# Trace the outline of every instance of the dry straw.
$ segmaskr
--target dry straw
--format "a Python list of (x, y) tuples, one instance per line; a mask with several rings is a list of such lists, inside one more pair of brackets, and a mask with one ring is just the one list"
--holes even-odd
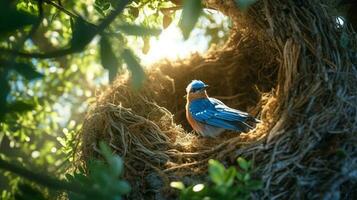
[[(218, 159), (228, 165), (233, 164), (238, 155), (253, 160), (258, 176), (264, 180), (264, 188), (252, 196), (258, 199), (317, 198), (334, 199), (340, 195), (346, 199), (356, 196), (357, 153), (356, 149), (357, 113), (357, 104), (356, 33), (348, 26), (341, 28), (336, 23), (333, 8), (327, 1), (317, 0), (302, 1), (284, 0), (261, 0), (246, 12), (239, 12), (233, 1), (223, 0), (207, 0), (206, 5), (218, 10), (231, 17), (234, 23), (230, 38), (222, 49), (216, 48), (203, 56), (193, 55), (186, 60), (172, 62), (164, 61), (153, 66), (146, 71), (147, 79), (143, 88), (139, 91), (132, 91), (126, 75), (119, 76), (111, 86), (99, 96), (88, 112), (81, 133), (81, 145), (80, 152), (82, 161), (98, 156), (97, 149), (98, 140), (106, 140), (115, 152), (125, 159), (126, 172), (125, 176), (132, 184), (134, 191), (130, 198), (173, 198), (167, 186), (170, 181), (181, 180), (190, 183), (204, 180), (202, 174), (206, 172), (207, 162), (210, 158)], [(184, 89), (191, 79), (200, 79), (212, 86), (208, 93), (221, 99), (231, 106), (260, 116), (262, 123), (254, 130), (247, 134), (229, 133), (216, 139), (203, 138), (191, 133), (184, 116)]]

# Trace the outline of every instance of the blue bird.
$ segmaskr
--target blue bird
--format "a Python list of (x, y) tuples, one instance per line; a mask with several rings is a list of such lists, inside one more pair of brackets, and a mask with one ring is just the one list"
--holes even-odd
[(215, 137), (228, 130), (239, 132), (247, 132), (252, 129), (259, 120), (253, 117), (247, 113), (228, 107), (224, 103), (217, 99), (208, 97), (206, 90), (208, 86), (203, 82), (199, 80), (193, 80), (186, 88), (187, 95), (186, 96), (187, 100), (186, 107), (186, 117), (189, 123), (194, 130), (199, 133), (203, 136), (208, 137)]

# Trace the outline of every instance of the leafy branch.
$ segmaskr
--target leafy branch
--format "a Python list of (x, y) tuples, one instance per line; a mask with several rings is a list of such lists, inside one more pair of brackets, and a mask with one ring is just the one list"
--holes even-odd
[[(9, 108), (15, 108), (7, 103), (7, 97), (10, 92), (10, 84), (8, 80), (9, 72), (14, 70), (23, 75), (30, 80), (40, 77), (32, 62), (24, 62), (20, 63), (14, 59), (18, 57), (23, 58), (33, 58), (44, 59), (61, 57), (82, 51), (93, 39), (97, 35), (101, 35), (102, 39), (100, 45), (102, 64), (104, 68), (109, 70), (109, 78), (112, 82), (122, 64), (122, 60), (127, 63), (128, 69), (133, 72), (132, 77), (134, 84), (137, 88), (143, 82), (144, 74), (142, 67), (131, 51), (127, 51), (119, 52), (123, 57), (117, 58), (112, 48), (108, 38), (109, 34), (105, 34), (105, 30), (125, 8), (132, 0), (124, 0), (115, 2), (114, 9), (97, 25), (91, 23), (70, 11), (67, 10), (61, 5), (49, 0), (37, 0), (39, 16), (37, 21), (33, 20), (23, 20), (29, 16), (34, 17), (28, 13), (18, 12), (11, 3), (4, 3), (3, 7), (8, 7), (11, 11), (4, 15), (7, 16), (18, 15), (18, 25), (7, 24), (3, 25), (7, 31), (13, 31), (24, 26), (32, 24), (32, 28), (27, 36), (23, 38), (15, 48), (0, 48), (0, 56), (10, 56), (4, 61), (0, 60), (0, 74), (2, 78), (0, 81), (0, 104), (5, 106), (0, 107), (0, 121), (2, 121), (6, 113), (20, 112)], [(64, 13), (70, 16), (74, 23), (71, 23), (72, 27), (72, 36), (69, 47), (48, 52), (26, 52), (20, 50), (23, 44), (38, 28), (43, 18), (43, 3), (49, 4)], [(122, 34), (138, 36), (157, 35), (162, 31), (154, 28), (148, 28), (137, 25), (127, 24), (121, 24), (116, 27)], [(20, 111), (25, 111), (30, 110), (34, 107), (22, 106)], [(4, 57), (0, 59), (6, 59)]]
[[(75, 53), (82, 50), (96, 35), (100, 34), (113, 22), (117, 15), (119, 15), (124, 9), (127, 4), (130, 3), (130, 0), (122, 0), (118, 2), (116, 7), (100, 24), (96, 26), (84, 20), (80, 17), (73, 14), (66, 10), (61, 6), (54, 3), (50, 3), (57, 8), (73, 17), (76, 17), (77, 25), (75, 28), (77, 28), (77, 33), (75, 29), (74, 32), (79, 35), (73, 37), (77, 39), (76, 37), (81, 38), (79, 37), (84, 37), (78, 44), (77, 41), (72, 39), (72, 45), (68, 48), (56, 50), (51, 52), (42, 53), (36, 52), (24, 52), (13, 49), (0, 48), (0, 54), (4, 54), (26, 58), (37, 58), (41, 59), (61, 57), (67, 55)], [(50, 1), (44, 1), (47, 3)]]
[(19, 166), (7, 161), (0, 158), (0, 168), (7, 171), (14, 173), (27, 179), (31, 181), (54, 190), (64, 190), (73, 192), (78, 193), (93, 193), (93, 191), (81, 187), (76, 184), (59, 180), (43, 174), (41, 173), (36, 173), (28, 169)]
[(187, 187), (181, 182), (172, 182), (171, 187), (175, 188), (180, 190), (180, 200), (186, 200), (217, 199), (236, 200), (245, 199), (249, 199), (251, 193), (257, 190), (261, 189), (262, 185), (261, 181), (255, 180), (251, 178), (252, 169), (252, 165), (250, 161), (247, 161), (243, 158), (240, 157), (236, 160), (240, 170), (237, 170), (233, 165), (226, 169), (219, 161), (213, 160), (209, 160), (209, 175), (211, 182), (209, 183), (204, 183), (193, 185)]
[[(128, 183), (121, 179), (123, 172), (123, 162), (120, 157), (112, 153), (109, 147), (105, 143), (101, 142), (100, 145), (100, 153), (104, 158), (105, 162), (98, 160), (94, 160), (88, 163), (89, 173), (88, 175), (81, 169), (80, 171), (73, 174), (66, 174), (67, 180), (60, 180), (44, 174), (42, 173), (37, 173), (23, 167), (11, 163), (1, 158), (0, 159), (0, 169), (2, 169), (16, 174), (30, 181), (55, 191), (65, 191), (70, 199), (75, 200), (82, 200), (87, 199), (91, 200), (100, 199), (121, 199), (121, 196), (129, 193), (131, 189)], [(29, 189), (22, 190), (20, 187), (21, 194), (27, 191), (30, 193), (22, 194), (24, 196), (29, 196), (34, 195), (33, 190)]]

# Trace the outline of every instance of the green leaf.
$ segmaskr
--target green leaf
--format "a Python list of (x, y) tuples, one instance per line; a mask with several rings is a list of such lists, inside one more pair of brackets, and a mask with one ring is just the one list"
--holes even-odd
[(225, 171), (224, 178), (224, 184), (229, 187), (230, 186), (233, 184), (234, 180), (235, 177), (237, 172), (235, 168), (234, 167), (230, 167)]
[(122, 181), (120, 180), (116, 182), (112, 185), (112, 187), (114, 191), (114, 193), (118, 193), (122, 195), (124, 194), (128, 194), (131, 190), (131, 188), (129, 184), (125, 181)]
[(239, 157), (237, 160), (237, 162), (242, 169), (246, 171), (249, 169), (250, 165), (251, 164), (244, 159), (245, 158)]
[(185, 185), (181, 182), (171, 182), (170, 185), (173, 189), (174, 188), (181, 190), (184, 190), (185, 189)]
[(111, 173), (111, 174), (113, 177), (117, 177), (121, 175), (123, 171), (124, 165), (124, 164), (122, 160), (119, 156), (113, 155), (108, 145), (106, 145), (102, 140), (99, 144), (101, 152), (101, 153), (106, 160), (109, 166)]
[(245, 182), (250, 180), (250, 174), (248, 173), (247, 172), (244, 176), (243, 180), (245, 181)]
[(111, 4), (111, 3), (105, 0), (95, 0), (94, 7), (97, 12), (103, 16), (105, 16), (105, 12), (103, 11), (107, 11), (110, 8)]
[(137, 89), (138, 89), (142, 86), (143, 82), (145, 79), (145, 75), (144, 71), (142, 67), (133, 54), (129, 49), (124, 49), (124, 51), (122, 53), (122, 57), (128, 67), (128, 69), (131, 73), (131, 82), (133, 87)]
[(95, 4), (94, 3), (94, 7), (97, 12), (104, 17), (105, 15), (105, 14), (102, 8), (99, 6)]
[(198, 192), (194, 192), (193, 189), (194, 186), (192, 185), (180, 191), (180, 198), (178, 199), (183, 200), (199, 200), (203, 199), (202, 195), (204, 192), (205, 191)]
[(142, 36), (156, 36), (160, 34), (161, 32), (161, 30), (156, 28), (151, 28), (137, 25), (129, 24), (123, 24), (116, 27), (122, 32), (127, 35)]
[(23, 11), (16, 10), (16, 7), (9, 1), (1, 0), (0, 3), (0, 33), (3, 33), (10, 32), (23, 27), (27, 25), (31, 25), (37, 22), (37, 17), (29, 13), (27, 13)]
[(83, 50), (86, 46), (89, 42), (90, 43), (96, 34), (96, 28), (93, 26), (87, 23), (81, 18), (77, 18), (72, 28), (72, 33), (71, 46), (74, 50), (79, 51)]
[(254, 190), (258, 190), (262, 188), (263, 186), (263, 185), (262, 181), (254, 180), (250, 180), (252, 181), (247, 182), (246, 187), (251, 190), (253, 191)]
[(236, 176), (238, 180), (243, 182), (244, 180), (244, 175), (242, 173), (238, 172), (237, 172)]
[(119, 156), (112, 156), (108, 161), (109, 166), (113, 176), (116, 177), (121, 176), (123, 172), (124, 164), (122, 160)]
[(44, 76), (43, 74), (35, 70), (35, 68), (32, 64), (28, 63), (15, 63), (12, 67), (13, 69), (24, 77), (28, 80), (33, 80), (41, 78), (45, 77)]
[(108, 39), (104, 36), (102, 36), (100, 42), (100, 51), (101, 63), (103, 67), (104, 68), (108, 70), (109, 74), (109, 81), (112, 82), (116, 76), (119, 68), (120, 66), (117, 58), (114, 53), (111, 45)]
[(235, 2), (237, 6), (240, 10), (245, 11), (251, 6), (259, 0), (235, 0)]
[(110, 148), (104, 141), (100, 141), (99, 144), (101, 154), (103, 155), (105, 159), (107, 159), (111, 157), (112, 155), (111, 149)]
[(185, 39), (188, 39), (189, 36), (194, 27), (198, 20), (201, 14), (203, 9), (202, 5), (201, 0), (184, 0), (184, 2), (182, 14), (179, 22), (179, 26), (182, 32)]
[(215, 184), (219, 185), (223, 184), (225, 180), (224, 179), (225, 167), (218, 161), (211, 159), (209, 161), (209, 174), (211, 179)]

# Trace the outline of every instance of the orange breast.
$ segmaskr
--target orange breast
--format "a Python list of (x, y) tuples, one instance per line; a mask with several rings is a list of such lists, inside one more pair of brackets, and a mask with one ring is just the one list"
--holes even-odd
[(202, 132), (202, 124), (193, 119), (193, 118), (190, 112), (189, 111), (189, 103), (187, 103), (186, 106), (186, 117), (189, 123), (193, 129), (194, 130), (200, 133)]

